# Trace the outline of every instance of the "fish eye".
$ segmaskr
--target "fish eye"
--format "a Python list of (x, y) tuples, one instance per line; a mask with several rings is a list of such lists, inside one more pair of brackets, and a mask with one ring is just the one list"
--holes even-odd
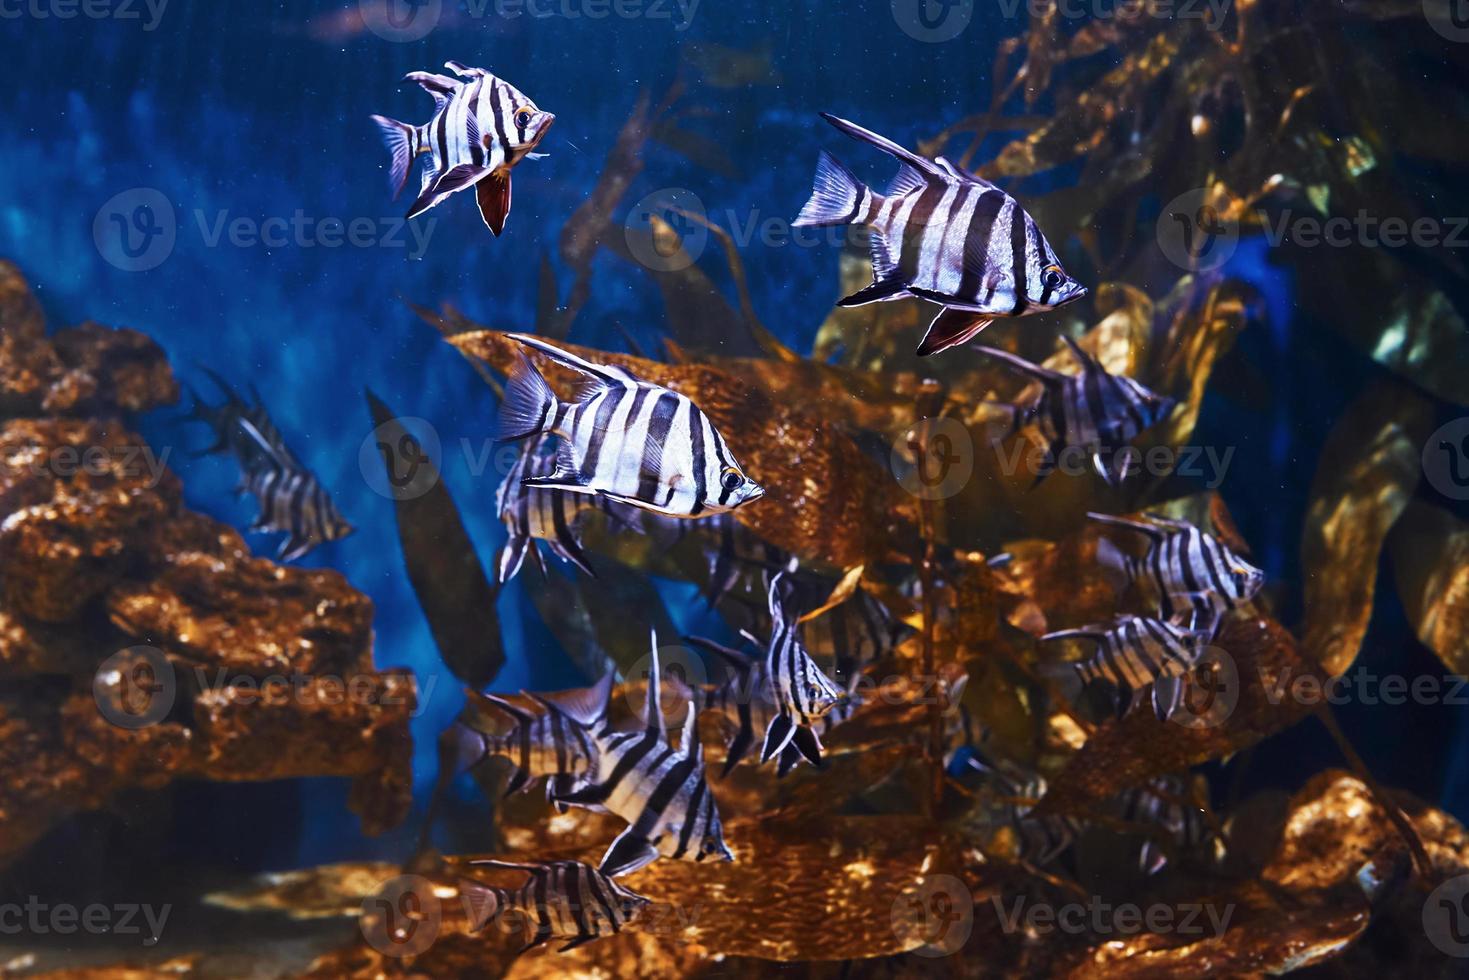
[(744, 482), (744, 478), (738, 471), (731, 468), (725, 470), (721, 479), (721, 484), (724, 489), (728, 491), (734, 491)]
[(529, 126), (532, 120), (532, 112), (527, 108), (522, 108), (516, 113), (515, 118), (516, 125), (523, 128)]
[(1050, 266), (1043, 273), (1042, 280), (1044, 285), (1052, 289), (1059, 288), (1065, 280), (1065, 276), (1062, 270), (1057, 266)]

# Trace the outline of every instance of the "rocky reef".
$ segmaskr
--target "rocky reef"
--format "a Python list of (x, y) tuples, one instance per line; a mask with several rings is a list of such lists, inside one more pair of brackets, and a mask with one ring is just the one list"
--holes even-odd
[(0, 263), (0, 764), (8, 775), (0, 787), (0, 864), (10, 862), (74, 812), (99, 808), (125, 789), (162, 787), (177, 779), (240, 781), (339, 775), (352, 778), (351, 802), (367, 833), (377, 833), (402, 822), (411, 802), (409, 718), (416, 701), (415, 681), (408, 672), (372, 669), (372, 602), (334, 571), (289, 568), (255, 557), (236, 530), (184, 507), (180, 481), (125, 421), (128, 415), (177, 402), (179, 389), (163, 351), (143, 333), (87, 323), (48, 335), (41, 308), (14, 264)]

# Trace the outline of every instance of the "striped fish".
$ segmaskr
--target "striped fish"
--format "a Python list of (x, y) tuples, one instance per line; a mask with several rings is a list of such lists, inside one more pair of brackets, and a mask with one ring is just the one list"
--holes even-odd
[(193, 403), (188, 419), (205, 422), (214, 432), (215, 443), (194, 455), (199, 456), (228, 452), (234, 454), (243, 471), (248, 469), (261, 456), (256, 442), (241, 429), (238, 423), (241, 418), (249, 420), (268, 442), (283, 445), (283, 440), (253, 384), (249, 388), (251, 402), (244, 401), (222, 377), (208, 368), (202, 368), (223, 395), (225, 400), (218, 404), (210, 404), (204, 401), (193, 388), (188, 387)]
[(553, 440), (550, 435), (525, 442), (519, 456), (499, 487), (496, 499), (497, 512), (507, 531), (507, 541), (497, 561), (497, 579), (502, 584), (514, 578), (528, 553), (544, 577), (545, 568), (533, 541), (544, 541), (557, 557), (572, 564), (586, 574), (596, 577), (579, 541), (578, 530), (584, 515), (594, 510), (609, 511), (610, 503), (603, 498), (557, 490), (526, 487), (525, 479), (548, 475), (551, 470), (543, 450)]
[(559, 436), (554, 474), (522, 480), (523, 486), (590, 494), (671, 517), (688, 518), (728, 511), (761, 497), (764, 489), (747, 477), (706, 415), (687, 398), (665, 388), (639, 380), (621, 368), (592, 364), (533, 336), (511, 334), (513, 339), (592, 379), (578, 401), (560, 402), (536, 369), (523, 357), (509, 380), (500, 410), (499, 439), (514, 440), (550, 431)]
[(1140, 560), (1123, 552), (1107, 538), (1099, 540), (1097, 559), (1122, 589), (1136, 581), (1146, 602), (1155, 603), (1163, 619), (1213, 634), (1223, 614), (1251, 600), (1264, 585), (1264, 572), (1244, 560), (1218, 539), (1187, 522), (1150, 515), (1147, 522), (1089, 512), (1088, 518), (1105, 525), (1140, 532), (1148, 540), (1148, 550)]
[(417, 83), (433, 97), (436, 111), (428, 124), (417, 127), (375, 114), (371, 117), (381, 131), (391, 155), (390, 179), (396, 200), (406, 186), (413, 161), (421, 154), (429, 154), (432, 165), (423, 173), (421, 191), (406, 216), (410, 220), (432, 208), (454, 193), (474, 186), (483, 221), (496, 236), (500, 235), (511, 207), (511, 169), (523, 158), (541, 156), (532, 152), (547, 133), (556, 117), (544, 111), (515, 87), (484, 70), (449, 61), (446, 65), (459, 79), (427, 72), (411, 72), (403, 80)]
[(595, 868), (578, 861), (519, 863), (483, 859), (470, 862), (473, 866), (528, 872), (526, 883), (513, 891), (462, 878), (459, 885), (473, 933), (493, 922), (503, 931), (513, 931), (518, 925), (529, 937), (521, 953), (554, 939), (568, 939), (558, 952), (565, 952), (597, 938), (615, 935), (651, 901), (625, 888)]
[(895, 618), (883, 604), (869, 593), (859, 589), (851, 598), (821, 615), (800, 625), (800, 638), (808, 653), (819, 662), (834, 664), (837, 677), (849, 677), (870, 665), (889, 656), (895, 648), (916, 632), (913, 628)]
[(787, 552), (761, 539), (728, 513), (721, 513), (695, 525), (715, 540), (704, 547), (709, 569), (709, 581), (705, 594), (711, 608), (743, 580), (755, 576), (762, 588), (768, 588), (770, 577), (791, 564), (792, 556)]
[(1157, 394), (1130, 377), (1110, 374), (1069, 336), (1061, 337), (1082, 369), (1078, 375), (1069, 375), (1047, 369), (1003, 350), (987, 347), (977, 348), (1043, 384), (1042, 394), (1031, 406), (1015, 415), (1015, 429), (1034, 419), (1048, 442), (1047, 464), (1035, 478), (1038, 485), (1055, 465), (1062, 451), (1074, 448), (1090, 454), (1096, 472), (1111, 486), (1118, 486), (1129, 476), (1139, 454), (1120, 451), (1138, 435), (1171, 413), (1177, 400)]
[(716, 802), (707, 785), (702, 745), (696, 733), (697, 712), (692, 701), (687, 711), (679, 749), (670, 744), (661, 711), (657, 640), (654, 634), (646, 702), (646, 723), (641, 731), (621, 732), (614, 730), (607, 719), (605, 703), (593, 734), (598, 756), (594, 772), (583, 787), (553, 796), (557, 802), (609, 811), (628, 821), (629, 825), (609, 847), (600, 865), (601, 872), (613, 877), (639, 870), (660, 856), (700, 862), (715, 856), (731, 862), (735, 859), (724, 841)]
[[(1191, 799), (1190, 789), (1178, 775), (1163, 775), (1146, 784), (1124, 791), (1118, 798), (1119, 817), (1128, 823), (1159, 827), (1180, 851), (1196, 850), (1215, 839), (1215, 834), (1202, 810), (1186, 802)], [(1140, 846), (1139, 869), (1150, 876), (1163, 870), (1168, 862), (1168, 853), (1151, 837)]]
[(288, 562), (301, 557), (320, 544), (341, 539), (351, 534), (354, 529), (342, 516), (313, 473), (300, 463), (279, 438), (271, 439), (249, 419), (242, 416), (237, 423), (240, 430), (252, 443), (257, 454), (246, 464), (242, 462), (243, 475), (242, 490), (256, 497), (260, 512), (248, 530), (261, 533), (284, 532), (287, 536), (277, 552), (277, 561)]
[(471, 691), (466, 692), (483, 712), (503, 715), (511, 721), (510, 729), (496, 735), (460, 723), (461, 754), (470, 754), (470, 764), (492, 755), (509, 759), (514, 767), (505, 795), (528, 789), (533, 781), (546, 777), (548, 798), (575, 789), (595, 768), (597, 748), (590, 729), (597, 721), (611, 691), (612, 676), (610, 672), (594, 687), (544, 695), (526, 694), (545, 709), (537, 713), (497, 696)]
[(1166, 720), (1177, 706), (1184, 692), (1186, 674), (1203, 654), (1203, 636), (1164, 620), (1122, 614), (1112, 624), (1052, 632), (1041, 637), (1043, 641), (1073, 638), (1093, 640), (1098, 644), (1098, 652), (1093, 658), (1070, 666), (1082, 686), (1099, 680), (1111, 683), (1127, 696), (1119, 699), (1119, 716), (1131, 709), (1140, 691), (1152, 685), (1154, 711), (1160, 720)]
[(1024, 316), (1053, 309), (1083, 298), (1088, 290), (1066, 274), (1049, 242), (1019, 202), (992, 183), (960, 169), (942, 157), (932, 162), (873, 132), (824, 112), (822, 117), (846, 135), (876, 147), (899, 160), (902, 168), (885, 195), (875, 193), (824, 150), (820, 156), (812, 196), (793, 224), (799, 226), (864, 224), (869, 230), (874, 283), (838, 303), (845, 307), (915, 296), (943, 306), (916, 351), (921, 357), (967, 342), (995, 318)]
[(1039, 817), (1030, 816), (1035, 804), (1023, 801), (1040, 800), (1047, 791), (1047, 781), (1040, 774), (1018, 772), (1014, 766), (997, 765), (977, 755), (968, 760), (969, 767), (985, 775), (991, 782), (996, 793), (1012, 798), (1000, 803), (1001, 824), (1010, 828), (1016, 839), (1018, 856), (1021, 860), (1038, 865), (1047, 865), (1073, 844), (1082, 831), (1082, 822), (1073, 817), (1058, 815)]

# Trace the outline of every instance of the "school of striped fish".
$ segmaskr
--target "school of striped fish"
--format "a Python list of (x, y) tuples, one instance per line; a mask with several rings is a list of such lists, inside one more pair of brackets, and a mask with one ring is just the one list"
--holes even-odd
[[(513, 695), (468, 691), (469, 706), (454, 727), (455, 759), (462, 770), (501, 759), (507, 797), (542, 784), (549, 808), (564, 814), (583, 809), (614, 815), (625, 825), (596, 865), (570, 860), (472, 862), (500, 877), (521, 876), (518, 888), (463, 878), (459, 887), (475, 931), (512, 922), (530, 948), (558, 940), (563, 951), (621, 931), (650, 903), (618, 881), (660, 859), (715, 865), (734, 861), (699, 735), (699, 718), (711, 717), (723, 740), (716, 785), (743, 763), (783, 778), (802, 764), (826, 768), (826, 742), (870, 707), (864, 684), (915, 631), (874, 594), (860, 587), (804, 616), (840, 587), (746, 525), (740, 513), (767, 495), (708, 415), (684, 394), (524, 333), (507, 335), (522, 348), (500, 401), (494, 436), (519, 448), (493, 502), (507, 538), (493, 567), (498, 584), (511, 582), (528, 560), (544, 584), (551, 576), (542, 545), (575, 575), (599, 575), (583, 541), (594, 519), (605, 533), (649, 536), (661, 552), (691, 543), (708, 571), (699, 591), (750, 647), (743, 650), (700, 636), (682, 638), (721, 669), (719, 679), (690, 687), (662, 677), (658, 636), (652, 633), (642, 714), (630, 725), (611, 709), (620, 678), (612, 667), (585, 689)], [(1035, 220), (1011, 194), (941, 157), (931, 160), (848, 120), (822, 114), (837, 131), (897, 161), (900, 170), (880, 194), (822, 150), (811, 196), (794, 221), (797, 226), (861, 226), (869, 242), (873, 283), (837, 302), (842, 307), (909, 299), (940, 305), (916, 349), (921, 356), (963, 347), (995, 319), (1027, 317), (1079, 301), (1089, 290), (1069, 275)], [(1228, 613), (1249, 603), (1263, 586), (1264, 574), (1221, 541), (1191, 524), (1154, 515), (1137, 518), (1090, 515), (1104, 531), (1094, 559), (1120, 594), (1136, 594), (1148, 609), (1044, 633), (1040, 641), (1086, 644), (1085, 658), (1052, 665), (1067, 698), (1099, 686), (1113, 693), (1119, 716), (1150, 700), (1159, 719), (1178, 712), (1191, 675)], [(484, 223), (499, 237), (511, 207), (511, 169), (536, 152), (555, 119), (513, 85), (486, 70), (450, 61), (451, 76), (419, 71), (405, 77), (433, 97), (434, 113), (422, 126), (373, 115), (390, 153), (388, 175), (395, 198), (406, 187), (418, 156), (428, 157), (410, 219), (473, 187)], [(1110, 373), (1071, 337), (1061, 336), (1077, 372), (1054, 370), (995, 347), (972, 350), (1040, 386), (1036, 399), (1008, 407), (1008, 436), (1034, 425), (1045, 443), (1048, 474), (1062, 453), (1082, 452), (1108, 487), (1121, 487), (1135, 472), (1132, 441), (1170, 416), (1177, 402), (1132, 378)], [(352, 531), (318, 481), (290, 450), (255, 392), (247, 403), (210, 371), (226, 400), (214, 406), (195, 396), (192, 416), (215, 433), (207, 453), (232, 453), (261, 511), (253, 529), (285, 532), (281, 558), (288, 561)], [(1030, 813), (1048, 787), (1041, 774), (986, 758), (987, 728), (963, 704), (967, 675), (947, 680), (942, 711), (943, 762), (953, 776), (976, 775), (998, 801), (993, 820), (1015, 838), (1017, 859), (1038, 867), (1057, 860), (1086, 828), (1079, 819)], [(1146, 833), (1137, 865), (1146, 875), (1160, 872), (1172, 855), (1218, 842), (1182, 777), (1166, 777), (1117, 799), (1109, 813)], [(557, 394), (542, 371), (550, 365), (578, 377), (574, 392)], [(673, 731), (664, 715), (664, 685), (682, 705), (682, 724)]]

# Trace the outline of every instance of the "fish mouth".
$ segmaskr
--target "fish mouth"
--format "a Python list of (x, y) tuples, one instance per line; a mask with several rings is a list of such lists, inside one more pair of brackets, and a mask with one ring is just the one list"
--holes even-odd
[(750, 490), (745, 495), (744, 502), (749, 503), (765, 497), (766, 489), (757, 484), (752, 486)]

